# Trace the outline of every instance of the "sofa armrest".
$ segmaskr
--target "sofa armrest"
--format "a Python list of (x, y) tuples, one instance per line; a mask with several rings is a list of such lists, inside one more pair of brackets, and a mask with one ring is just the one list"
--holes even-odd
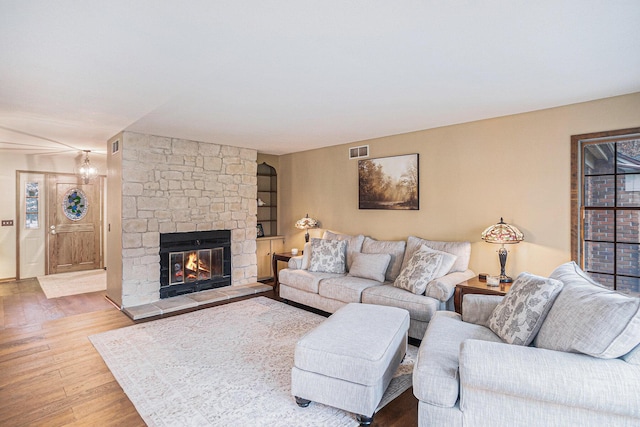
[(620, 359), (601, 359), (581, 354), (561, 352), (537, 348), (476, 340), (465, 340), (460, 347), (459, 366), (461, 392), (460, 409), (464, 412), (468, 405), (475, 405), (481, 394), (492, 393), (503, 396), (508, 395), (531, 401), (578, 408), (636, 418), (640, 417), (640, 394), (636, 391), (640, 380), (640, 366), (632, 365)]
[(288, 268), (295, 270), (308, 270), (310, 262), (311, 252), (311, 244), (312, 243), (308, 242), (304, 244), (303, 255), (294, 256), (289, 260), (288, 264)]
[(463, 296), (462, 305), (462, 318), (464, 322), (473, 323), (479, 325), (486, 326), (488, 320), (495, 308), (503, 298), (503, 296), (495, 295), (467, 294)]
[(294, 256), (289, 259), (288, 264), (288, 268), (290, 269), (297, 270), (302, 269), (303, 254), (298, 256)]
[(471, 270), (467, 269), (465, 272), (454, 272), (433, 280), (428, 283), (426, 288), (425, 295), (437, 299), (442, 302), (447, 302), (453, 295), (456, 285), (462, 282), (466, 281), (475, 276), (475, 273)]

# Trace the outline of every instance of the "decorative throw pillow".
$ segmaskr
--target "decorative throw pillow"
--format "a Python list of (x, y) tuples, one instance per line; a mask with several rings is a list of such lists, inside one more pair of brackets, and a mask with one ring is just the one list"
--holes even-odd
[(507, 343), (526, 346), (532, 342), (542, 325), (556, 298), (562, 289), (563, 283), (557, 280), (538, 276), (528, 273), (521, 273), (517, 278), (503, 299), (495, 308), (489, 318), (488, 323), (489, 328)]
[(375, 254), (353, 253), (353, 263), (349, 271), (348, 275), (374, 280), (380, 282), (385, 282), (385, 273), (392, 256), (388, 254)]
[(362, 247), (362, 253), (370, 253), (378, 254), (382, 253), (391, 255), (391, 260), (385, 274), (385, 280), (391, 282), (395, 280), (400, 272), (406, 245), (406, 241), (379, 241), (366, 237), (364, 240)]
[(405, 267), (400, 273), (394, 282), (393, 286), (410, 291), (415, 294), (420, 295), (424, 293), (428, 283), (434, 278), (442, 262), (442, 255), (432, 252), (417, 250), (413, 255)]
[(347, 271), (349, 271), (353, 262), (353, 253), (361, 253), (362, 247), (365, 237), (364, 235), (355, 235), (355, 236), (344, 234), (336, 233), (329, 230), (325, 230), (322, 238), (330, 240), (343, 240), (347, 241), (346, 260), (346, 267)]
[(440, 266), (434, 277), (436, 279), (444, 276), (449, 273), (455, 262), (457, 258), (457, 256), (450, 253), (433, 249), (426, 245), (422, 245), (420, 250), (440, 254), (442, 257), (442, 261)]
[(346, 253), (347, 241), (341, 240), (331, 240), (311, 238), (311, 251), (309, 271), (314, 272), (339, 273), (345, 273), (346, 259)]
[(402, 268), (404, 268), (414, 252), (424, 245), (436, 250), (450, 253), (457, 256), (457, 258), (450, 272), (463, 272), (467, 270), (470, 259), (471, 249), (471, 243), (467, 241), (461, 242), (432, 241), (413, 236), (409, 236), (407, 240), (405, 257), (402, 263)]
[(556, 268), (550, 277), (560, 279), (564, 284), (563, 289), (555, 302), (534, 342), (537, 347), (560, 351), (581, 353), (604, 359), (617, 358), (627, 354), (640, 343), (640, 298), (628, 296), (597, 284), (572, 261)]

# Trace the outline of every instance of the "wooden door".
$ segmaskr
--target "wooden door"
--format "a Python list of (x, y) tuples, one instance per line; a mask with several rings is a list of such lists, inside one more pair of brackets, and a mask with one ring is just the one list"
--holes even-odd
[(102, 267), (101, 258), (101, 214), (102, 210), (101, 195), (101, 177), (87, 184), (73, 175), (48, 175), (48, 219), (47, 223), (48, 261), (48, 274), (97, 269)]

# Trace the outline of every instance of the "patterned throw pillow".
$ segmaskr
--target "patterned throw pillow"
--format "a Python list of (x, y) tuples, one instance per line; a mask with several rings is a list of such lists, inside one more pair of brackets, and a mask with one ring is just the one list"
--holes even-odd
[(563, 283), (557, 280), (538, 276), (528, 273), (521, 273), (517, 278), (505, 296), (493, 311), (489, 318), (488, 323), (489, 328), (507, 343), (526, 346), (532, 342), (542, 325), (556, 298), (562, 289)]
[(442, 262), (442, 255), (429, 251), (417, 250), (395, 280), (393, 286), (409, 291), (415, 294), (420, 295), (424, 293), (429, 282), (434, 279)]
[(442, 261), (440, 266), (434, 277), (436, 279), (444, 276), (450, 272), (454, 264), (458, 257), (450, 253), (433, 249), (426, 245), (421, 245), (423, 246), (419, 249), (424, 251), (437, 253), (442, 256)]
[(365, 237), (364, 235), (355, 235), (355, 236), (344, 234), (336, 233), (329, 230), (325, 230), (322, 238), (330, 240), (343, 240), (347, 241), (346, 258), (346, 268), (348, 272), (350, 270), (353, 263), (354, 255), (356, 253), (361, 253), (362, 247)]
[(456, 260), (450, 271), (451, 272), (463, 272), (467, 270), (470, 259), (471, 249), (471, 245), (469, 241), (460, 242), (432, 241), (413, 236), (409, 236), (407, 240), (405, 257), (402, 263), (402, 267), (403, 269), (410, 258), (421, 246), (425, 245), (433, 249), (450, 253), (457, 256)]
[(347, 240), (332, 240), (313, 238), (311, 240), (311, 254), (309, 271), (314, 272), (339, 273), (345, 273)]

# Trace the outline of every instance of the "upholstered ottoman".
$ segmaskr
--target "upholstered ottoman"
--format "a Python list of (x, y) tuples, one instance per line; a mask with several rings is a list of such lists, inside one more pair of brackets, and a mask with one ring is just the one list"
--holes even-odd
[(301, 338), (296, 344), (291, 389), (299, 406), (306, 407), (312, 401), (335, 407), (357, 414), (358, 421), (362, 424), (370, 424), (376, 409), (384, 393), (406, 352), (407, 344), (407, 334), (410, 320), (408, 311), (400, 308), (356, 303), (350, 303), (337, 311), (317, 327)]

